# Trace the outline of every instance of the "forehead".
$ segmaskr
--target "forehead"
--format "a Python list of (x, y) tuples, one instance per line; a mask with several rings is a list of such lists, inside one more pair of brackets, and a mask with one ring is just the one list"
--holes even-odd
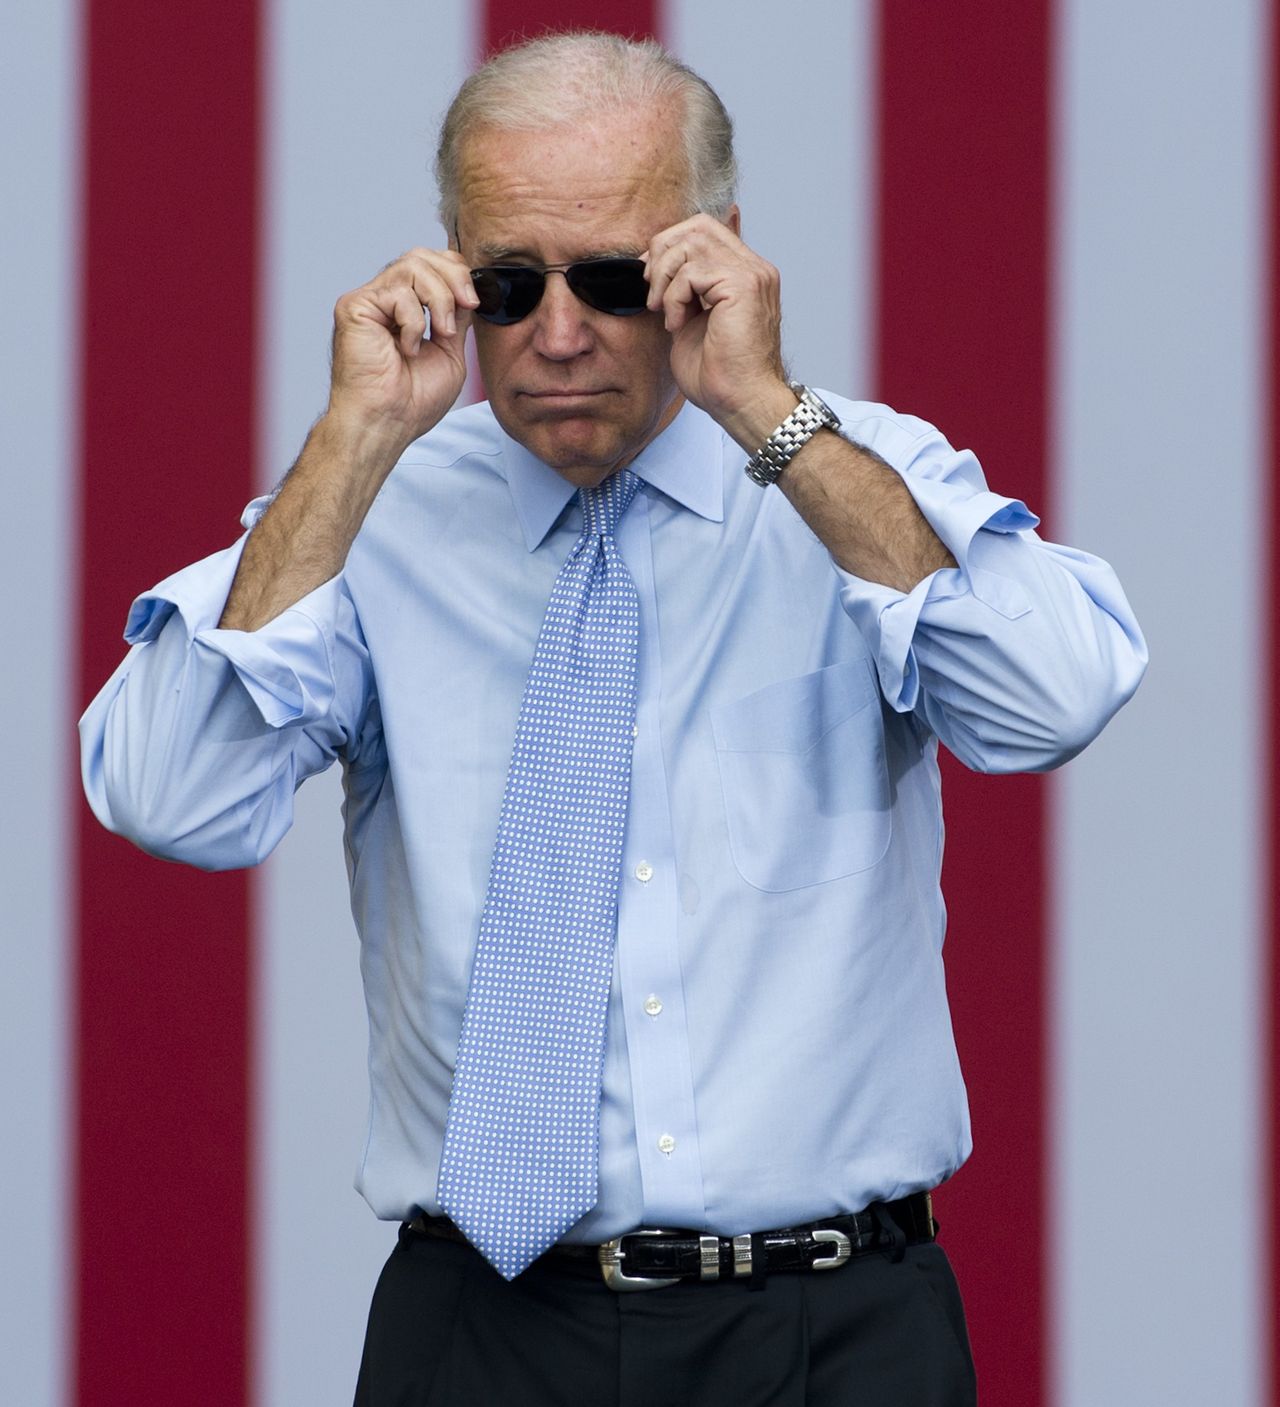
[(642, 248), (653, 234), (682, 217), (685, 163), (676, 123), (661, 114), (633, 112), (598, 118), (590, 123), (531, 132), (483, 128), (469, 136), (463, 148), (459, 192), (459, 224), (465, 247), (521, 251), (554, 263), (592, 252)]

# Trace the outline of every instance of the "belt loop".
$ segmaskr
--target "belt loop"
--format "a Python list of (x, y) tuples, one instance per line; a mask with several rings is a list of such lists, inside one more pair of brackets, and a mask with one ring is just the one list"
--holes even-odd
[(765, 1239), (763, 1233), (753, 1233), (751, 1237), (751, 1271), (748, 1289), (752, 1291), (759, 1291), (765, 1288), (767, 1276), (767, 1259), (765, 1247)]
[(753, 1237), (749, 1234), (735, 1235), (732, 1239), (734, 1274), (735, 1278), (743, 1278), (753, 1274), (753, 1254), (754, 1246)]
[(892, 1249), (890, 1259), (892, 1263), (901, 1262), (904, 1258), (907, 1240), (905, 1233), (891, 1215), (882, 1200), (869, 1204), (868, 1210), (873, 1216), (882, 1235), (888, 1237)]

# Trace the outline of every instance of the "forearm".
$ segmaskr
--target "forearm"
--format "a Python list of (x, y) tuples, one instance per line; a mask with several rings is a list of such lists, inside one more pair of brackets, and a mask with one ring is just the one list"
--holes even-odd
[(222, 628), (253, 631), (272, 620), (342, 570), (350, 548), (378, 492), (403, 449), (402, 437), (358, 430), (328, 415), (315, 424), (299, 457), (277, 495), (250, 534), (218, 625)]
[(387, 266), (373, 281), (341, 297), (335, 308), (332, 375), (328, 412), (316, 423), (284, 485), (251, 534), (219, 622), (221, 628), (252, 632), (272, 620), (342, 570), (350, 548), (382, 484), (407, 446), (435, 426), (454, 404), (466, 378), (464, 343), (476, 297), (466, 265), (455, 252), (417, 249)]
[[(874, 655), (885, 699), (898, 711), (918, 710), (948, 747), (970, 766), (983, 771), (1041, 770), (1058, 765), (1084, 747), (1136, 688), (1146, 664), (1146, 646), (1122, 591), (1105, 562), (1043, 542), (1033, 532), (1036, 520), (1022, 504), (988, 492), (972, 454), (955, 452), (933, 428), (917, 422), (908, 429), (887, 411), (846, 426), (865, 449), (825, 429), (815, 434), (776, 481), (846, 575), (841, 598)], [(757, 448), (796, 405), (794, 392), (758, 397), (758, 409), (727, 426), (739, 443)]]
[[(899, 475), (878, 456), (828, 430), (821, 430), (798, 452), (776, 483), (841, 568), (867, 581), (909, 592), (925, 577), (939, 569), (957, 565), (954, 558), (929, 525)], [(753, 454), (796, 406), (797, 398), (788, 388), (780, 388), (778, 394), (762, 400), (727, 429), (748, 452)]]

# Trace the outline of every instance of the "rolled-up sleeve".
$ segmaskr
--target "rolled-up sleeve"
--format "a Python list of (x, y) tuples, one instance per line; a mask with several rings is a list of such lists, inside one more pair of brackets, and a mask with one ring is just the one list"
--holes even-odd
[(244, 546), (244, 538), (233, 547), (186, 568), (136, 599), (129, 613), (124, 637), (132, 648), (80, 719), (82, 776), (89, 803), (102, 823), (156, 855), (213, 870), (255, 865), (269, 854), (293, 822), (293, 793), (302, 780), (368, 742), (364, 723), (372, 715), (372, 672), (356, 612), (340, 576), (329, 580), (259, 630), (247, 632), (216, 628)]
[(918, 434), (903, 434), (903, 417), (855, 427), (854, 437), (876, 451), (900, 474), (917, 505), (958, 565), (928, 574), (909, 594), (866, 581), (838, 568), (842, 604), (871, 648), (884, 697), (897, 712), (916, 712), (958, 758), (977, 771), (1000, 772), (1047, 770), (1066, 761), (1091, 741), (1139, 685), (1147, 662), (1147, 645), (1112, 568), (1095, 556), (1041, 540), (1035, 530), (1039, 521), (1022, 502), (989, 492), (973, 454), (954, 451), (939, 432), (915, 420)]

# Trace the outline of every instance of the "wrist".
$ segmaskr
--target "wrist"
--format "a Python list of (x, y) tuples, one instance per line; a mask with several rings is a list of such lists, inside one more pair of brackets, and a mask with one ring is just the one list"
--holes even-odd
[(777, 428), (795, 409), (800, 399), (785, 381), (779, 381), (763, 388), (749, 399), (744, 406), (721, 420), (722, 426), (748, 455), (754, 455)]
[(343, 466), (353, 477), (384, 479), (416, 436), (387, 416), (373, 417), (348, 412), (331, 402), (329, 407), (312, 428), (308, 442), (326, 461)]
[(840, 420), (833, 410), (808, 387), (794, 381), (790, 386), (797, 398), (797, 405), (775, 428), (748, 459), (744, 467), (747, 477), (762, 488), (774, 485), (796, 456), (803, 451), (815, 434), (821, 429), (840, 430)]

